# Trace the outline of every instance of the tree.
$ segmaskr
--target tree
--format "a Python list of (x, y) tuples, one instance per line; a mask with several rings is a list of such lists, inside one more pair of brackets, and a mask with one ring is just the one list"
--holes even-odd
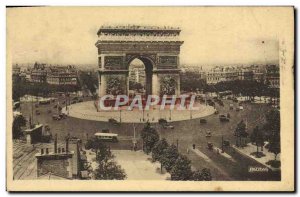
[(205, 168), (204, 169), (203, 168), (201, 172), (202, 180), (205, 181), (211, 181), (212, 179), (211, 173), (210, 170), (211, 169)]
[(95, 138), (91, 138), (93, 139), (88, 140), (85, 146), (87, 150), (88, 149), (95, 149), (96, 151), (96, 160), (98, 164), (98, 167), (94, 170), (95, 179), (100, 180), (122, 180), (126, 178), (126, 174), (124, 170), (122, 169), (120, 165), (116, 165), (118, 164), (114, 161), (114, 156), (111, 152), (109, 147), (108, 147), (103, 143)]
[(159, 139), (159, 135), (156, 130), (152, 127), (151, 126), (149, 122), (147, 122), (141, 133), (141, 137), (143, 140), (143, 149), (148, 155), (151, 152), (154, 146), (158, 141)]
[(88, 140), (85, 145), (85, 149), (90, 150), (90, 149), (101, 150), (105, 149), (106, 147), (101, 141), (96, 138), (92, 138)]
[(116, 165), (118, 164), (113, 160), (114, 156), (111, 153), (109, 149), (106, 149), (103, 153), (103, 150), (98, 152), (96, 158), (98, 165), (98, 166), (94, 172), (95, 178), (95, 179), (100, 180), (123, 180), (126, 178), (126, 174), (124, 170), (122, 169), (120, 165)]
[(192, 180), (197, 181), (211, 181), (212, 179), (212, 178), (211, 174), (210, 169), (206, 168), (203, 168), (201, 171), (199, 170), (193, 172)]
[(168, 148), (169, 145), (165, 138), (164, 138), (160, 140), (155, 144), (155, 145), (152, 150), (152, 157), (153, 161), (161, 161), (163, 155), (163, 151), (167, 148)]
[(242, 142), (242, 138), (244, 138), (248, 136), (248, 133), (246, 131), (246, 125), (243, 120), (239, 123), (238, 124), (235, 130), (236, 142), (236, 146), (238, 146), (238, 147), (243, 145)]
[(180, 181), (190, 180), (192, 176), (191, 163), (191, 161), (185, 156), (180, 155), (177, 159), (170, 173), (171, 175), (171, 180), (182, 180)]
[(162, 166), (163, 168), (161, 161), (163, 156), (163, 152), (167, 147), (168, 149), (169, 145), (165, 138), (161, 139), (163, 140), (158, 141), (155, 145), (152, 150), (152, 157), (153, 161), (160, 161), (161, 165), (161, 173), (162, 171)]
[(260, 130), (258, 126), (256, 126), (253, 130), (253, 131), (250, 136), (250, 138), (251, 142), (255, 144), (257, 147), (257, 153), (256, 153), (258, 156), (259, 152), (259, 147), (262, 147), (264, 144), (264, 139), (262, 131)]
[(263, 128), (266, 132), (266, 133), (268, 140), (275, 134), (280, 136), (280, 114), (278, 110), (271, 110), (266, 116), (266, 123)]
[(23, 117), (25, 116), (19, 115), (15, 117), (13, 121), (13, 130), (12, 128), (13, 134), (13, 139), (18, 139), (23, 136), (23, 134), (21, 128), (21, 127), (26, 126), (26, 119)]
[(280, 145), (280, 139), (279, 135), (274, 133), (269, 142), (269, 152), (275, 153), (274, 154), (274, 160), (278, 159), (277, 158), (278, 153), (279, 154), (281, 150)]
[(264, 129), (266, 130), (269, 143), (269, 152), (270, 152), (274, 153), (275, 157), (274, 159), (276, 160), (277, 156), (280, 152), (281, 151), (280, 146), (280, 114), (278, 110), (271, 110), (266, 116), (266, 124), (264, 125)]
[(178, 151), (176, 146), (172, 144), (172, 145), (167, 148), (163, 151), (163, 157), (162, 155), (161, 160), (162, 166), (168, 171), (166, 172), (170, 172), (174, 165), (179, 155)]

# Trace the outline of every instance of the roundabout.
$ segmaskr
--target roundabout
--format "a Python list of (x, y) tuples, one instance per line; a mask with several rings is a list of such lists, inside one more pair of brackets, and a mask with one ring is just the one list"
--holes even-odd
[(203, 104), (195, 103), (195, 106), (198, 107), (198, 110), (171, 110), (167, 108), (163, 110), (159, 110), (159, 107), (155, 108), (151, 108), (148, 110), (143, 110), (135, 109), (131, 110), (131, 111), (124, 107), (117, 111), (112, 110), (110, 111), (97, 111), (94, 105), (94, 101), (87, 101), (70, 105), (67, 109), (63, 107), (62, 112), (71, 117), (88, 120), (107, 122), (111, 119), (115, 119), (118, 123), (141, 123), (149, 121), (149, 122), (156, 123), (161, 118), (171, 122), (187, 120), (201, 118), (212, 114), (216, 111), (213, 107), (204, 105)]

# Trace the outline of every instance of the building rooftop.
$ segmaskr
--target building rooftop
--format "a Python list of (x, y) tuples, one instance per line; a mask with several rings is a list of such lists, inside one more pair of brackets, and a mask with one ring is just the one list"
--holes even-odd
[(165, 26), (161, 27), (157, 26), (149, 26), (131, 25), (116, 25), (108, 26), (102, 25), (97, 33), (98, 36), (101, 32), (105, 32), (122, 31), (172, 31), (179, 32), (181, 31), (179, 27), (175, 27)]
[(147, 26), (131, 25), (123, 26), (103, 26), (98, 30), (97, 34), (99, 38), (99, 41), (154, 41), (180, 41), (179, 38), (180, 32), (181, 32), (180, 28), (176, 27), (171, 27), (163, 26), (165, 27), (151, 26)]

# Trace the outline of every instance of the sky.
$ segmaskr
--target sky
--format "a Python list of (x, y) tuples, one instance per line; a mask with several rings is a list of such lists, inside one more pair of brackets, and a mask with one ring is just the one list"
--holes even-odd
[(181, 48), (180, 60), (181, 64), (202, 65), (267, 63), (278, 63), (278, 56), (280, 33), (283, 29), (286, 18), (282, 14), (280, 9), (272, 8), (243, 8), (185, 7), (150, 7), (146, 8), (110, 7), (42, 7), (40, 8), (8, 8), (7, 13), (7, 37), (8, 55), (14, 63), (29, 63), (37, 61), (52, 64), (90, 64), (97, 65), (97, 49), (95, 45), (98, 38), (97, 32), (101, 25), (125, 25), (129, 24), (138, 25), (171, 26), (182, 28), (181, 39), (184, 43)]

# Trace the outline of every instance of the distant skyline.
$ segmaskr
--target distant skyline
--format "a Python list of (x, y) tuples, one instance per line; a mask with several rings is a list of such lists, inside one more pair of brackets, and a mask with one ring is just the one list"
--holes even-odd
[(140, 25), (171, 26), (181, 28), (181, 38), (184, 42), (181, 48), (180, 60), (180, 64), (203, 65), (255, 64), (278, 63), (279, 44), (278, 40), (281, 32), (276, 28), (277, 21), (281, 19), (276, 10), (271, 8), (267, 9), (237, 8), (233, 9), (228, 7), (220, 9), (216, 12), (214, 8), (202, 8), (186, 9), (177, 7), (169, 8), (156, 8), (152, 7), (140, 9), (139, 7), (127, 9), (129, 8), (109, 7), (86, 7), (82, 8), (78, 7), (65, 8), (59, 7), (41, 7), (39, 8), (15, 8), (7, 10), (7, 18), (9, 44), (13, 63), (29, 63), (38, 62), (50, 64), (97, 65), (97, 49), (95, 46), (97, 39), (97, 32), (101, 25), (125, 25), (129, 24)]

